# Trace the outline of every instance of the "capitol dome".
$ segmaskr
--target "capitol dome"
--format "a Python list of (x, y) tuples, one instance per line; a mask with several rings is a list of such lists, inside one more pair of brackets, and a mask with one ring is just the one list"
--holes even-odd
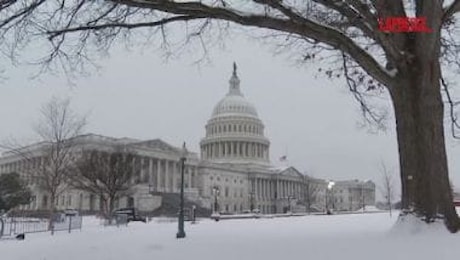
[(240, 81), (238, 77), (236, 64), (234, 64), (232, 76), (229, 81), (229, 90), (225, 97), (218, 102), (214, 108), (211, 116), (206, 126), (206, 136), (200, 143), (202, 159), (215, 162), (236, 163), (241, 162), (245, 163), (252, 162), (258, 162), (269, 163), (269, 141), (264, 135), (264, 126), (262, 122), (259, 118), (255, 106), (246, 99), (242, 93), (240, 87)]
[(237, 75), (236, 66), (234, 63), (234, 68), (233, 73), (229, 81), (230, 85), (229, 91), (225, 97), (217, 103), (213, 110), (212, 117), (218, 117), (236, 115), (246, 116), (258, 118), (257, 112), (255, 106), (250, 103), (244, 96), (241, 92), (240, 87), (240, 81)]
[(228, 95), (218, 102), (213, 111), (212, 116), (213, 117), (232, 115), (243, 115), (247, 116), (258, 117), (258, 115), (255, 107), (241, 95)]

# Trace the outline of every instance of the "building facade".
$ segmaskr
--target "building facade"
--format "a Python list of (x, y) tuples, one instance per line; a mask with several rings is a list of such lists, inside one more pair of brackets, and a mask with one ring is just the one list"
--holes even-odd
[[(215, 106), (205, 128), (205, 134), (200, 143), (200, 153), (188, 152), (186, 158), (184, 187), (187, 198), (206, 208), (229, 213), (239, 213), (257, 209), (262, 213), (282, 213), (290, 211), (324, 211), (328, 205), (328, 181), (313, 178), (300, 172), (294, 167), (275, 167), (270, 162), (270, 142), (264, 134), (265, 127), (254, 106), (244, 96), (241, 90), (236, 64), (230, 79), (228, 93)], [(101, 150), (105, 151), (121, 145), (135, 152), (133, 163), (139, 166), (134, 178), (132, 191), (129, 195), (116, 201), (116, 207), (134, 206), (145, 212), (153, 211), (161, 205), (164, 194), (176, 193), (180, 192), (180, 161), (182, 150), (159, 139), (147, 140), (140, 140), (128, 138), (115, 138), (92, 134), (87, 134), (76, 137), (75, 153), (86, 149)], [(31, 188), (34, 195), (32, 203), (22, 208), (26, 210), (42, 210), (49, 207), (49, 196), (39, 185), (33, 170), (43, 165), (44, 155), (42, 151), (45, 144), (40, 143), (25, 148), (31, 156), (26, 160), (16, 153), (6, 151), (0, 159), (0, 173), (16, 172), (20, 174)], [(334, 190), (334, 201), (336, 210), (355, 210), (361, 205), (375, 205), (375, 185), (371, 182), (342, 181), (337, 183)], [(58, 197), (55, 205), (57, 209), (73, 208), (84, 211), (95, 212), (101, 207), (100, 199), (94, 194), (69, 188)]]
[(354, 211), (362, 209), (370, 205), (375, 205), (375, 184), (371, 181), (348, 180), (346, 181), (336, 181), (330, 190), (330, 201), (332, 202), (331, 209), (338, 211)]

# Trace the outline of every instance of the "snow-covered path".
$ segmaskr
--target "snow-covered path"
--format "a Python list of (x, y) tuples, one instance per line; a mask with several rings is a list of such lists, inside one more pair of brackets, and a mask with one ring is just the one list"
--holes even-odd
[(80, 231), (69, 234), (62, 232), (52, 236), (48, 234), (36, 234), (28, 235), (25, 241), (0, 241), (0, 260), (139, 260), (143, 259), (174, 260), (195, 259), (199, 260), (216, 259), (226, 260), (253, 259), (269, 260), (274, 259), (361, 259), (371, 260), (420, 259), (460, 259), (460, 234), (451, 235), (441, 228), (415, 235), (388, 233), (397, 217), (390, 218), (386, 213), (293, 217), (288, 218), (231, 220), (217, 222), (206, 220), (194, 225), (186, 223), (187, 238), (180, 240), (176, 240), (177, 223), (136, 223), (124, 228), (104, 227), (88, 224)]

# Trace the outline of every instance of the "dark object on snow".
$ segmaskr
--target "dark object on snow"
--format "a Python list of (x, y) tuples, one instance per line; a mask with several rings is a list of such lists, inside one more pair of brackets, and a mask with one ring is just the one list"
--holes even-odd
[(332, 215), (332, 212), (328, 209), (326, 213), (328, 215)]
[(18, 240), (24, 240), (25, 238), (25, 234), (23, 233), (19, 234), (16, 236), (17, 241)]
[(146, 223), (147, 221), (146, 217), (139, 215), (137, 209), (135, 208), (122, 208), (114, 211), (113, 215), (115, 216), (120, 215), (125, 215), (127, 216), (127, 220), (128, 222), (133, 221), (140, 221)]

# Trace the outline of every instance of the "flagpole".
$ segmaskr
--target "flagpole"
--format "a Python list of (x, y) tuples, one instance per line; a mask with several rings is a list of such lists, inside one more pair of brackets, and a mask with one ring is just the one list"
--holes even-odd
[(289, 161), (288, 152), (288, 148), (287, 144), (285, 149), (286, 163), (286, 167), (289, 167)]

